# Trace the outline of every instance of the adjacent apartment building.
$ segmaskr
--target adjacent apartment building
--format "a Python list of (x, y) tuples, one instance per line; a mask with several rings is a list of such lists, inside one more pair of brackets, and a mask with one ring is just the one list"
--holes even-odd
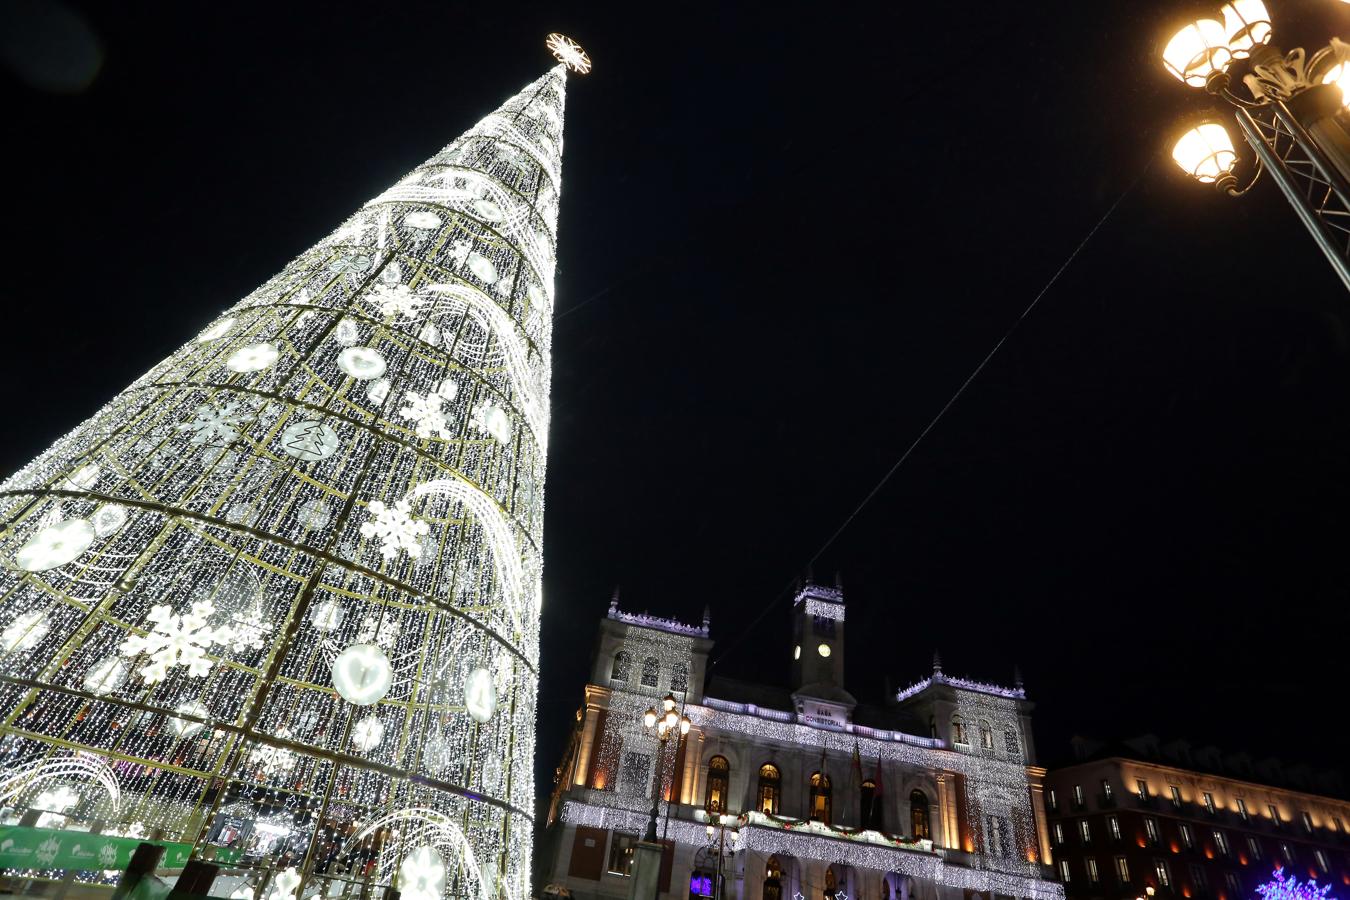
[(1298, 877), (1333, 883), (1335, 894), (1350, 884), (1350, 808), (1339, 775), (1314, 773), (1302, 766), (1285, 768), (1276, 760), (1256, 762), (1244, 754), (1224, 755), (1212, 747), (1193, 747), (1183, 741), (1161, 743), (1150, 735), (1110, 745), (1079, 738), (1074, 741), (1075, 763), (1048, 773), (1045, 794), (1055, 866), (1069, 900), (1129, 900), (1150, 895), (1208, 900), (1250, 900), (1278, 866)]
[[(787, 684), (758, 684), (719, 678), (704, 684), (712, 641), (707, 617), (697, 625), (622, 611), (616, 598), (601, 621), (591, 675), (551, 801), (536, 879), (545, 892), (581, 898), (627, 898), (636, 844), (649, 825), (655, 792), (657, 833), (663, 844), (660, 896), (741, 900), (1004, 900), (1060, 900), (1064, 893), (1054, 877), (1041, 790), (1044, 770), (1037, 767), (1030, 726), (1031, 707), (1021, 686), (998, 686), (947, 676), (935, 659), (932, 675), (875, 705), (860, 704), (844, 683), (846, 609), (842, 589), (807, 583), (796, 595), (792, 610), (793, 642), (780, 648), (746, 648), (762, 656), (763, 670), (788, 674)], [(663, 698), (689, 721), (687, 735), (672, 728), (663, 742), (642, 721), (647, 709), (661, 713)]]

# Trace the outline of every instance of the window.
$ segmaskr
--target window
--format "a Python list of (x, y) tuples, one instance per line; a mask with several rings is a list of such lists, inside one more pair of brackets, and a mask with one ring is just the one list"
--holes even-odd
[(1152, 817), (1145, 817), (1144, 820), (1147, 840), (1149, 844), (1155, 846), (1160, 843), (1160, 833), (1158, 821)]
[(1301, 821), (1304, 829), (1307, 833), (1312, 833), (1314, 828), (1312, 819), (1309, 813), (1305, 810), (1300, 812)]
[(959, 715), (952, 718), (951, 725), (951, 731), (953, 743), (963, 745), (968, 744), (964, 723)]
[(1056, 822), (1053, 826), (1053, 832), (1054, 842), (1056, 846), (1064, 846), (1065, 841), (1062, 823)]
[(1206, 894), (1208, 890), (1207, 876), (1203, 867), (1197, 864), (1192, 864), (1190, 867), (1192, 886), (1195, 892), (1200, 895)]
[(1020, 742), (1015, 732), (1011, 728), (1004, 731), (1004, 744), (1005, 752), (1011, 754), (1020, 754)]
[(1212, 833), (1216, 850), (1220, 855), (1225, 857), (1229, 856), (1230, 851), (1226, 836), (1221, 830), (1214, 829)]
[(1324, 875), (1329, 873), (1329, 867), (1328, 860), (1323, 850), (1319, 849), (1314, 849), (1314, 854), (1318, 867)]
[(1268, 810), (1271, 820), (1275, 827), (1279, 827), (1281, 823), (1279, 812), (1277, 808), (1274, 804), (1268, 804)]
[(1103, 798), (1108, 802), (1114, 800), (1112, 787), (1108, 779), (1101, 779), (1101, 785)]
[(1178, 823), (1178, 829), (1183, 846), (1187, 849), (1194, 849), (1194, 834), (1190, 825), (1185, 823)]
[(1177, 786), (1170, 786), (1169, 789), (1171, 802), (1174, 808), (1179, 809), (1182, 805), (1182, 799), (1180, 791)]
[(611, 844), (608, 868), (608, 874), (629, 876), (632, 872), (637, 835), (614, 832)]
[(1332, 821), (1334, 830), (1338, 833), (1344, 833), (1344, 829), (1342, 821), (1339, 817), (1333, 817)]
[[(1170, 888), (1170, 869), (1166, 859), (1158, 858), (1154, 858), (1154, 871), (1159, 887), (1166, 888)], [(1234, 898), (1234, 900), (1240, 900), (1240, 898)]]
[(1074, 806), (1081, 808), (1084, 804), (1084, 795), (1081, 785), (1075, 784), (1072, 789), (1073, 800)]
[(649, 657), (643, 660), (641, 675), (641, 684), (646, 687), (650, 687), (654, 688), (658, 686), (660, 671), (660, 664), (657, 658), (653, 657)]
[(1078, 823), (1080, 836), (1082, 843), (1086, 845), (1091, 843), (1091, 835), (1090, 824), (1087, 819), (1081, 819)]
[(678, 663), (672, 667), (670, 679), (670, 690), (679, 693), (683, 693), (687, 691), (688, 685), (688, 669), (686, 664), (682, 663)]
[(1292, 865), (1295, 861), (1294, 854), (1289, 844), (1285, 842), (1281, 842), (1279, 846), (1281, 854), (1286, 863)]
[(1058, 804), (1056, 790), (1052, 788), (1047, 790), (1047, 801), (1048, 807), (1051, 812), (1058, 812)]
[(1237, 798), (1237, 802), (1238, 812), (1240, 817), (1244, 823), (1250, 820), (1249, 812), (1244, 798)]
[[(929, 804), (925, 794), (919, 790), (913, 790), (910, 796), (911, 818), (911, 825), (912, 835), (915, 840), (926, 839), (931, 839), (931, 834), (929, 816)], [(1056, 822), (1056, 834), (1059, 842), (1063, 844), (1063, 835), (1062, 830)]]
[(881, 805), (876, 795), (876, 785), (873, 780), (869, 779), (863, 782), (860, 789), (859, 822), (860, 827), (882, 830), (880, 825), (881, 813)]
[(831, 820), (831, 789), (830, 780), (827, 775), (817, 772), (810, 776), (810, 810), (809, 818), (829, 824)]
[(729, 786), (729, 764), (725, 757), (719, 755), (711, 758), (708, 767), (708, 775), (705, 799), (705, 808), (708, 813), (726, 813), (726, 805)]
[(1085, 859), (1088, 876), (1089, 881), (1095, 884), (1100, 882), (1100, 875), (1096, 858), (1089, 857)]
[(1146, 780), (1142, 779), (1136, 779), (1136, 792), (1140, 802), (1147, 802), (1150, 796), (1148, 786)]
[(698, 870), (691, 872), (689, 898), (713, 897), (713, 874)]
[(1071, 880), (1071, 872), (1068, 860), (1060, 859), (1058, 862), (1059, 873), (1061, 881), (1068, 884)]
[(1258, 861), (1262, 859), (1262, 851), (1260, 843), (1254, 836), (1247, 836), (1246, 841), (1250, 856), (1254, 861)]
[(763, 764), (759, 771), (758, 783), (755, 809), (763, 813), (774, 815), (778, 814), (781, 795), (781, 776), (777, 767), (772, 764)]
[(1225, 882), (1228, 896), (1228, 900), (1242, 900), (1243, 896), (1240, 883), (1236, 873), (1232, 872), (1225, 872)]
[(632, 661), (631, 655), (626, 651), (620, 651), (614, 656), (610, 679), (618, 681), (627, 681), (631, 675)]
[(1114, 861), (1115, 865), (1115, 872), (1117, 880), (1120, 884), (1128, 884), (1130, 881), (1130, 876), (1127, 859), (1123, 854), (1115, 857)]
[(1113, 815), (1107, 817), (1107, 823), (1110, 836), (1113, 841), (1121, 841), (1121, 834), (1118, 817)]
[(1203, 802), (1206, 812), (1212, 816), (1215, 814), (1215, 806), (1212, 793), (1208, 792), (1203, 792)]
[(989, 723), (981, 721), (979, 725), (982, 749), (992, 751), (994, 747), (993, 733)]

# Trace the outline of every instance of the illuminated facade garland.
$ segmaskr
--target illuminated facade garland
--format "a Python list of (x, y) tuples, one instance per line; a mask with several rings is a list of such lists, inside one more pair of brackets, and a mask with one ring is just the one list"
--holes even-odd
[[(147, 827), (202, 850), (228, 833), (244, 843), (246, 863), (262, 864), (248, 837), (280, 829), (300, 868), (278, 873), (274, 885), (326, 877), (334, 860), (316, 856), (321, 828), (364, 834), (382, 883), (405, 878), (405, 893), (524, 898), (529, 891), (544, 479), (565, 67), (559, 64), (364, 208), (0, 486), (0, 735), (9, 823), (22, 821), (43, 773), (74, 777), (90, 767), (57, 762), (96, 759), (101, 790), (80, 792), (65, 814), (76, 820), (106, 819), (109, 831)], [(393, 823), (403, 839), (383, 841), (376, 823)]]

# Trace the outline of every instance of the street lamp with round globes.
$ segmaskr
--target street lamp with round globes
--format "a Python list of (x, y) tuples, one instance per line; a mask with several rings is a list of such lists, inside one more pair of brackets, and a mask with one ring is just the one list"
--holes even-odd
[[(1257, 157), (1245, 187), (1238, 187), (1238, 155), (1228, 131), (1219, 123), (1208, 119), (1191, 128), (1173, 145), (1172, 158), (1188, 175), (1234, 197), (1244, 195), (1264, 172), (1269, 173), (1348, 289), (1350, 285), (1350, 244), (1344, 223), (1350, 219), (1350, 71), (1350, 46), (1335, 38), (1310, 57), (1300, 48), (1286, 55), (1271, 43), (1274, 28), (1264, 0), (1228, 0), (1222, 3), (1201, 0), (1207, 12), (1172, 33), (1161, 53), (1164, 69), (1179, 80), (1228, 102), (1234, 109), (1240, 133)], [(1250, 93), (1243, 97), (1231, 90), (1235, 69), (1243, 69), (1241, 81)]]
[(676, 710), (678, 702), (673, 693), (669, 693), (660, 700), (662, 712), (658, 713), (656, 707), (650, 707), (642, 714), (641, 721), (646, 730), (655, 730), (658, 741), (658, 753), (653, 780), (651, 813), (644, 841), (653, 842), (657, 841), (657, 819), (659, 815), (659, 807), (661, 780), (666, 742), (673, 733), (682, 737), (688, 734), (692, 724), (690, 718)]

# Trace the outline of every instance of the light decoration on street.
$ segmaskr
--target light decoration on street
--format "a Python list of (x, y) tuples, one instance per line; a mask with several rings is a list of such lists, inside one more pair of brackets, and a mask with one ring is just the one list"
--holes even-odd
[[(535, 797), (534, 758), (546, 445), (566, 66), (557, 65), (356, 213), (351, 220), (221, 315), (34, 461), (0, 483), (0, 722), (0, 750), (8, 761), (39, 760), (74, 750), (114, 764), (106, 772), (127, 802), (115, 816), (91, 778), (66, 780), (86, 798), (64, 815), (193, 843), (200, 858), (223, 819), (282, 823), (295, 864), (268, 882), (279, 895), (304, 895), (316, 824), (364, 836), (377, 888), (392, 888), (401, 859), (423, 844), (440, 853), (458, 894), (492, 900), (528, 897)], [(16, 810), (32, 803), (44, 774), (25, 768), (12, 796)], [(209, 253), (199, 276), (179, 286), (190, 296), (210, 282)], [(397, 839), (375, 838), (371, 824), (399, 828)], [(397, 816), (416, 809), (422, 825)]]
[[(1350, 46), (1335, 38), (1310, 56), (1300, 47), (1286, 54), (1271, 44), (1275, 28), (1263, 0), (1230, 0), (1213, 6), (1211, 14), (1183, 26), (1170, 37), (1161, 53), (1163, 68), (1186, 85), (1227, 101), (1233, 109), (1242, 135), (1256, 157), (1249, 179), (1242, 186), (1237, 172), (1240, 161), (1227, 130), (1221, 123), (1207, 119), (1196, 124), (1177, 140), (1171, 156), (1188, 176), (1237, 198), (1251, 189), (1264, 171), (1270, 175), (1346, 286), (1350, 290), (1350, 119), (1345, 112), (1350, 103), (1345, 89)], [(1230, 87), (1240, 67), (1247, 94), (1235, 93)]]
[(1330, 893), (1333, 885), (1327, 884), (1319, 887), (1314, 878), (1304, 882), (1293, 876), (1287, 877), (1282, 869), (1277, 867), (1273, 872), (1272, 879), (1256, 888), (1256, 893), (1264, 900), (1335, 900), (1335, 896)]

